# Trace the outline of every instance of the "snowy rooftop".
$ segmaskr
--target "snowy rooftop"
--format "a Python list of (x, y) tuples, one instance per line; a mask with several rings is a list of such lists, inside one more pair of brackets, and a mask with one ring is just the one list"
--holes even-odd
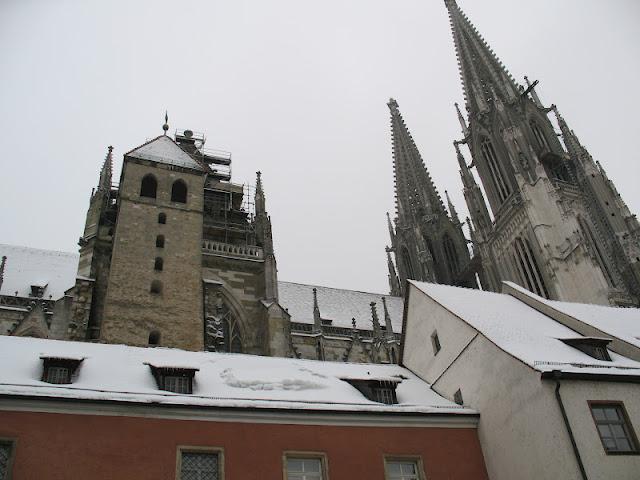
[(146, 143), (127, 153), (126, 156), (161, 163), (189, 168), (202, 171), (203, 167), (184, 151), (168, 136), (162, 135)]
[(293, 322), (313, 323), (313, 288), (317, 288), (318, 305), (322, 319), (331, 320), (333, 326), (352, 328), (352, 318), (355, 318), (357, 327), (366, 330), (372, 330), (372, 319), (370, 303), (375, 302), (379, 320), (383, 327), (385, 324), (382, 297), (385, 297), (394, 332), (401, 333), (403, 312), (403, 298), (387, 295), (286, 282), (279, 282), (279, 304), (288, 311)]
[(0, 257), (7, 256), (3, 282), (0, 290), (0, 294), (13, 296), (17, 290), (19, 296), (26, 297), (31, 294), (31, 286), (46, 286), (44, 291), (43, 298), (49, 298), (58, 299), (63, 296), (65, 291), (74, 285), (78, 264), (78, 254), (38, 249), (0, 244)]
[(570, 316), (582, 322), (590, 325), (612, 336), (616, 337), (640, 348), (640, 309), (636, 308), (620, 308), (608, 306), (565, 302), (548, 300), (537, 295), (511, 282), (505, 282), (511, 287), (558, 311)]
[[(313, 288), (317, 288), (319, 308), (323, 319), (332, 320), (332, 326), (352, 328), (351, 319), (355, 318), (359, 329), (372, 330), (370, 303), (375, 301), (380, 322), (384, 327), (384, 313), (381, 298), (385, 296), (394, 331), (399, 334), (402, 328), (403, 298), (379, 294), (286, 282), (278, 282), (280, 305), (290, 313), (292, 322), (313, 323)], [(59, 299), (66, 290), (72, 287), (75, 283), (79, 255), (75, 253), (68, 253), (5, 245), (0, 244), (0, 257), (4, 255), (8, 256), (1, 295), (13, 295), (16, 290), (20, 296), (29, 296), (32, 285), (49, 282), (43, 298), (51, 294), (53, 299)]]
[[(640, 375), (640, 363), (610, 351), (612, 362), (598, 360), (577, 349), (565, 344), (561, 339), (575, 339), (583, 336), (509, 295), (470, 289), (411, 281), (413, 285), (435, 301), (460, 318), (499, 347), (533, 368), (542, 372), (556, 370), (570, 372), (624, 375)], [(555, 302), (567, 305), (573, 305), (563, 302)]]
[[(430, 386), (406, 369), (396, 365), (356, 364), (204, 352), (189, 352), (175, 349), (131, 347), (127, 346), (0, 336), (0, 395), (27, 395), (31, 396), (162, 404), (225, 407), (300, 409), (319, 411), (475, 414), (472, 410), (457, 405), (436, 394)], [(148, 364), (186, 367), (196, 369), (193, 394), (177, 394), (158, 389)], [(383, 380), (402, 380), (397, 388), (398, 405), (386, 405), (371, 401), (341, 378)], [(57, 357), (84, 358), (71, 385), (53, 385), (42, 381), (42, 356)]]

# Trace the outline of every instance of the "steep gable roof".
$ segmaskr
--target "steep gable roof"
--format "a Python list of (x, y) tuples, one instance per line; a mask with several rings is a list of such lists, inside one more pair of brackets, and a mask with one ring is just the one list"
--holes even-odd
[(583, 336), (513, 297), (509, 295), (465, 288), (410, 281), (413, 286), (479, 332), (502, 350), (538, 371), (547, 372), (558, 370), (565, 372), (579, 372), (583, 374), (640, 375), (640, 363), (610, 351), (611, 361), (598, 360), (564, 343), (561, 339), (575, 339)]
[(188, 168), (200, 171), (204, 171), (202, 165), (195, 160), (177, 145), (176, 142), (166, 135), (161, 135), (126, 153), (125, 156), (135, 158)]

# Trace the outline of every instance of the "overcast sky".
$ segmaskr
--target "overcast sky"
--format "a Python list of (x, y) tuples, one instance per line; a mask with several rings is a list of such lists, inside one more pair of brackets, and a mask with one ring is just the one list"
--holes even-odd
[[(1, 0), (0, 13), (0, 243), (76, 252), (91, 191), (109, 145), (114, 145), (118, 176), (123, 153), (161, 133), (165, 108), (172, 128), (189, 128), (206, 133), (208, 147), (232, 151), (234, 182), (255, 184), (255, 171), (262, 170), (281, 280), (381, 292), (388, 291), (384, 248), (388, 241), (385, 213), (394, 209), (388, 98), (394, 96), (442, 196), (447, 188), (462, 216), (466, 214), (452, 141), (461, 136), (453, 104), (463, 99), (446, 9), (442, 0), (387, 0), (123, 1)], [(555, 103), (583, 143), (602, 164), (633, 212), (640, 212), (640, 154), (637, 146), (640, 105), (640, 3), (636, 0), (458, 0), (466, 13), (518, 81), (525, 75), (541, 81), (538, 91), (545, 104)]]

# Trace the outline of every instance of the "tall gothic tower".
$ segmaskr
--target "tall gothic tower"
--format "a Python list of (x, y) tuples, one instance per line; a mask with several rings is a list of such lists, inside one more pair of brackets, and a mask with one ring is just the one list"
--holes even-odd
[[(622, 305), (637, 305), (640, 297), (640, 226), (599, 164), (595, 162), (554, 107), (544, 107), (535, 90), (536, 82), (531, 83), (525, 78), (526, 88), (517, 84), (454, 0), (444, 0), (449, 13), (464, 92), (468, 124), (458, 109), (463, 139), (455, 142), (465, 196), (473, 224), (472, 235), (474, 250), (482, 265), (484, 289), (499, 290), (501, 280), (511, 280), (544, 297), (567, 301)], [(552, 111), (556, 113), (564, 146), (560, 141), (547, 115)], [(467, 144), (473, 161), (468, 165), (459, 149), (459, 144)], [(491, 213), (472, 172), (473, 166), (481, 181)]]
[[(465, 238), (455, 209), (447, 196), (449, 211), (445, 209), (443, 202), (427, 170), (398, 108), (398, 103), (392, 98), (388, 104), (391, 114), (391, 121), (395, 182), (396, 209), (395, 228), (388, 216), (388, 223), (392, 246), (387, 248), (390, 290), (392, 295), (401, 295), (407, 279), (471, 287), (475, 286), (475, 278), (470, 268), (470, 258)], [(397, 273), (390, 254), (394, 253)]]

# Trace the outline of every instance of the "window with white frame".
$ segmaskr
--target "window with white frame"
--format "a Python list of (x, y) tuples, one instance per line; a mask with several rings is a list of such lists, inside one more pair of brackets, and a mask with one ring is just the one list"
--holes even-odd
[(12, 457), (13, 443), (9, 441), (4, 441), (0, 440), (0, 480), (4, 480), (9, 478)]
[(219, 452), (203, 451), (185, 451), (180, 451), (180, 480), (222, 480), (220, 455)]
[(602, 403), (598, 402), (592, 402), (590, 406), (597, 430), (605, 450), (607, 454), (639, 454), (637, 439), (621, 402)]
[(287, 480), (324, 480), (323, 457), (309, 457), (287, 456), (286, 459), (286, 470)]
[(385, 460), (385, 468), (386, 480), (422, 480), (423, 478), (421, 474), (421, 467), (417, 459), (394, 459), (392, 460)]

